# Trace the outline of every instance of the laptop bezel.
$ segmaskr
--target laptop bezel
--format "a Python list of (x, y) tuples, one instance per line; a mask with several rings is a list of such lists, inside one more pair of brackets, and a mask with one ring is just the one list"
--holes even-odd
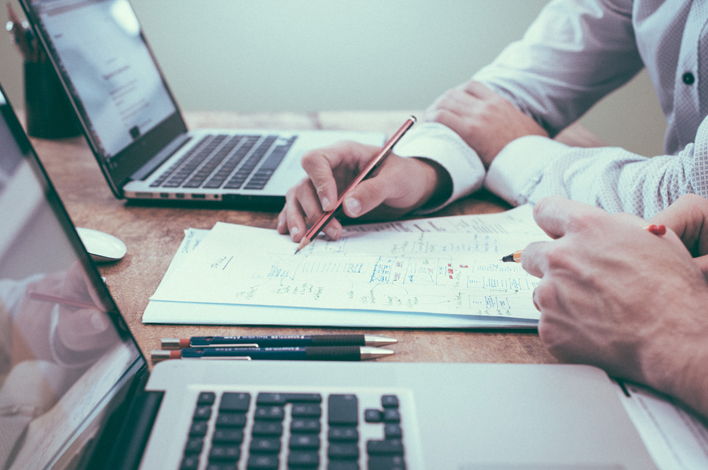
[[(84, 246), (69, 215), (21, 124), (9, 99), (0, 84), (0, 95), (5, 98), (5, 103), (0, 103), (0, 112), (21, 152), (23, 158), (30, 166), (42, 190), (44, 199), (62, 228), (77, 258), (87, 275), (87, 279), (98, 295), (121, 340), (125, 342), (132, 342), (135, 350), (138, 354), (108, 394), (103, 398), (107, 400), (102, 408), (94, 410), (87, 415), (84, 430), (72, 436), (71, 440), (63, 443), (63, 450), (71, 448), (80, 438), (84, 446), (81, 452), (81, 462), (96, 462), (96, 457), (92, 455), (97, 444), (104, 441), (114, 442), (119, 436), (122, 444), (128, 442), (131, 437), (120, 425), (121, 421), (134, 417), (123, 416), (126, 409), (132, 409), (136, 400), (143, 406), (142, 414), (147, 406), (154, 408), (147, 412), (153, 421), (162, 398), (145, 391), (143, 386), (149, 373), (147, 361), (116, 305), (91, 258)], [(121, 457), (133, 461), (141, 457), (143, 448), (147, 441), (147, 436), (140, 436), (139, 449), (134, 449), (135, 453)], [(61, 461), (63, 454), (53, 456), (53, 464)], [(105, 427), (108, 422), (116, 423), (110, 428)], [(148, 404), (141, 404), (147, 399)]]
[(140, 37), (148, 51), (162, 83), (175, 109), (174, 113), (143, 135), (138, 138), (107, 162), (102, 155), (99, 147), (90, 131), (90, 120), (79, 96), (71, 83), (71, 79), (63, 70), (59, 64), (57, 52), (49, 38), (49, 34), (46, 30), (30, 0), (19, 0), (35, 35), (39, 40), (50, 61), (63, 88), (80, 122), (83, 134), (106, 179), (113, 194), (120, 199), (125, 199), (123, 188), (125, 184), (131, 180), (131, 176), (136, 172), (162, 149), (188, 132), (188, 127), (182, 116), (179, 106), (166, 80), (162, 70), (144, 34), (142, 26), (140, 24)]

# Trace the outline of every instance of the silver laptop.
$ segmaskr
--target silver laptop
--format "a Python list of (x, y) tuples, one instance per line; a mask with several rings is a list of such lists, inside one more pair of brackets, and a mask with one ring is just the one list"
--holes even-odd
[[(305, 176), (299, 161), (307, 151), (343, 140), (352, 140), (373, 145), (383, 145), (383, 133), (346, 131), (302, 131), (201, 129), (189, 131), (157, 63), (148, 46), (135, 13), (127, 0), (22, 0), (22, 5), (61, 79), (83, 128), (85, 135), (111, 189), (118, 198), (146, 200), (170, 200), (224, 202), (237, 206), (260, 208), (282, 208), (286, 191)], [(234, 77), (234, 86), (238, 86), (238, 77)]]
[(607, 375), (594, 367), (568, 365), (450, 364), (381, 362), (234, 361), (170, 360), (158, 364), (151, 371), (90, 259), (12, 110), (0, 93), (0, 381), (0, 469), (76, 468), (81, 469), (123, 468), (204, 470), (251, 469), (554, 469), (648, 470), (655, 467)]

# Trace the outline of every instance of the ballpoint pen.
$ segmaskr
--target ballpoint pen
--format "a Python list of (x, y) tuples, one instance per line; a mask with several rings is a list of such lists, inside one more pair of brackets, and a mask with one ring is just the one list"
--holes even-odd
[[(652, 224), (641, 227), (650, 233), (660, 236), (664, 235), (668, 229), (663, 225), (656, 225)], [(505, 256), (500, 260), (503, 262), (515, 262), (519, 264), (523, 250), (518, 250), (511, 254)]]
[(371, 347), (349, 346), (334, 346), (332, 347), (296, 347), (274, 348), (217, 347), (195, 348), (187, 348), (175, 350), (152, 350), (151, 357), (154, 362), (169, 359), (220, 359), (253, 360), (310, 360), (333, 361), (357, 361), (374, 359), (395, 354), (392, 350)]
[(219, 346), (240, 347), (292, 347), (297, 346), (301, 347), (312, 346), (385, 346), (397, 343), (396, 339), (382, 336), (361, 334), (352, 334), (338, 335), (284, 335), (262, 336), (194, 336), (190, 338), (163, 338), (160, 345), (164, 349), (175, 349), (191, 347), (215, 347)]
[(342, 204), (344, 200), (364, 179), (368, 177), (375, 168), (382, 163), (391, 152), (393, 148), (396, 144), (411, 127), (415, 124), (416, 120), (415, 116), (411, 116), (391, 138), (387, 141), (379, 152), (369, 162), (349, 185), (345, 189), (338, 198), (334, 207), (332, 210), (324, 212), (306, 233), (294, 254), (296, 254), (311, 242), (324, 227), (332, 218), (337, 210)]

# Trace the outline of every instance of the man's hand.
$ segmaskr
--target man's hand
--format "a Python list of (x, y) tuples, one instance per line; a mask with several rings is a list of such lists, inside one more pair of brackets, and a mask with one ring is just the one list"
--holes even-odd
[(653, 217), (650, 221), (655, 224), (662, 224), (673, 230), (682, 241), (694, 258), (694, 260), (708, 281), (708, 199), (694, 194), (690, 194), (681, 197), (666, 209)]
[[(548, 197), (538, 202), (533, 213), (539, 226), (555, 240), (530, 244), (522, 253), (522, 267), (531, 274), (542, 278), (534, 294), (534, 299), (542, 313), (538, 328), (541, 339), (550, 352), (561, 361), (597, 365), (614, 376), (646, 384), (679, 398), (708, 417), (708, 316), (705, 310), (708, 303), (708, 285), (701, 271), (679, 237), (671, 230), (661, 237), (642, 229), (646, 222), (637, 217), (625, 214), (609, 215), (600, 209), (557, 197)], [(673, 227), (680, 226), (680, 220), (656, 216), (656, 220)]]
[(470, 81), (448, 91), (437, 99), (425, 112), (424, 120), (441, 123), (460, 135), (465, 142), (479, 154), (487, 169), (496, 156), (507, 144), (516, 139), (528, 135), (537, 135), (548, 137), (548, 133), (530, 117), (517, 109), (508, 101), (479, 82)]
[[(288, 191), (285, 205), (278, 218), (277, 231), (282, 234), (290, 233), (293, 242), (299, 242), (305, 234), (308, 223), (312, 224), (326, 211), (334, 209), (339, 195), (381, 148), (350, 142), (344, 142), (333, 146), (311, 151), (302, 158), (302, 165), (309, 176)], [(343, 202), (343, 212), (349, 217), (356, 218), (375, 210), (373, 214), (387, 217), (398, 216), (422, 206), (443, 186), (451, 187), (447, 173), (433, 163), (429, 164), (415, 158), (403, 158), (391, 153), (370, 178), (361, 182)], [(333, 241), (341, 236), (342, 227), (338, 220), (332, 219), (324, 229), (326, 235)]]

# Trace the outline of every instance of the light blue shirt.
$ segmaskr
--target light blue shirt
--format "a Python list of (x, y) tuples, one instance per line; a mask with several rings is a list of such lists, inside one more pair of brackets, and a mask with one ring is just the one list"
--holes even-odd
[[(650, 158), (612, 147), (587, 149), (571, 147), (549, 139), (533, 136), (520, 138), (506, 146), (495, 159), (485, 176), (475, 152), (467, 146), (450, 156), (452, 142), (460, 142), (450, 129), (435, 123), (425, 123), (408, 136), (399, 154), (422, 157), (437, 161), (451, 174), (454, 195), (446, 203), (475, 191), (481, 184), (514, 205), (537, 201), (544, 196), (554, 194), (599, 206), (611, 212), (629, 211), (648, 219), (684, 194), (693, 192), (708, 198), (708, 75), (708, 1), (618, 0), (554, 0), (545, 7), (521, 40), (511, 44), (490, 64), (472, 77), (509, 100), (518, 108), (532, 117), (553, 136), (575, 121), (599, 100), (631, 79), (645, 66), (668, 124), (665, 139), (665, 155)], [(421, 142), (426, 142), (426, 154), (416, 151)]]

